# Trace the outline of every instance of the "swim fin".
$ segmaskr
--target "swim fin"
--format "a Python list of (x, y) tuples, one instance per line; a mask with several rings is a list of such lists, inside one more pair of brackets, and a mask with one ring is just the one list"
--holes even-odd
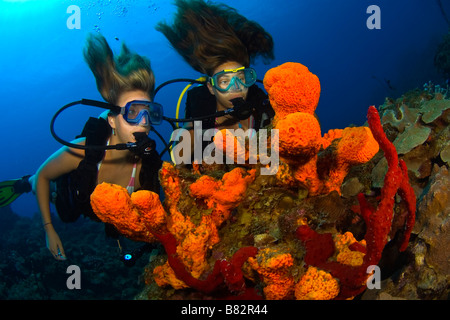
[(32, 176), (28, 175), (21, 178), (22, 179), (17, 179), (0, 182), (0, 208), (10, 204), (15, 200), (23, 193), (27, 193), (31, 191), (31, 185), (28, 180)]

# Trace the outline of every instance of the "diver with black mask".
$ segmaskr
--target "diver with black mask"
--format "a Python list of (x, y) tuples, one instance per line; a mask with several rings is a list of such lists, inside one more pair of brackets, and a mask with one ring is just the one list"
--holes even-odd
[[(97, 81), (97, 88), (108, 106), (115, 106), (99, 118), (89, 118), (80, 137), (71, 143), (72, 147), (64, 146), (45, 161), (34, 175), (0, 183), (0, 202), (2, 206), (10, 204), (22, 193), (33, 191), (36, 195), (42, 218), (42, 224), (46, 234), (46, 244), (53, 257), (58, 260), (65, 260), (66, 256), (61, 240), (53, 226), (49, 202), (54, 202), (59, 216), (63, 222), (74, 222), (81, 214), (99, 222), (90, 205), (90, 195), (97, 185), (104, 182), (119, 185), (127, 189), (129, 193), (142, 189), (149, 190), (159, 194), (160, 188), (158, 177), (158, 172), (162, 164), (154, 141), (148, 137), (152, 125), (158, 124), (157, 116), (162, 117), (162, 107), (153, 101), (155, 85), (154, 75), (148, 59), (130, 51), (126, 45), (122, 44), (122, 51), (119, 56), (115, 57), (105, 38), (100, 35), (89, 35), (83, 55)], [(113, 226), (105, 224), (108, 235), (116, 237), (120, 236)]]

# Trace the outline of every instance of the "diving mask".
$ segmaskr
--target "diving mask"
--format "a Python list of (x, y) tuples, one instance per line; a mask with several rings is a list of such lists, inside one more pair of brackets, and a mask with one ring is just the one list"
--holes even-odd
[(229, 69), (219, 72), (210, 78), (211, 85), (219, 91), (224, 93), (229, 91), (232, 87), (238, 90), (243, 87), (248, 88), (255, 84), (257, 80), (257, 75), (255, 70), (252, 68), (241, 67), (236, 69)]
[(124, 107), (120, 108), (120, 113), (127, 122), (132, 125), (138, 125), (142, 123), (142, 125), (149, 126), (150, 124), (157, 125), (161, 124), (163, 116), (163, 107), (158, 103), (142, 100), (135, 100), (127, 103)]

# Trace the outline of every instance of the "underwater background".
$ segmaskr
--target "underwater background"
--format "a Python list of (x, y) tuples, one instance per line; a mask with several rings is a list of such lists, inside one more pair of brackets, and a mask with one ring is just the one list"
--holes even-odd
[[(61, 1), (45, 0), (1, 0), (0, 5), (0, 90), (2, 113), (0, 120), (0, 130), (2, 138), (0, 181), (21, 177), (27, 174), (33, 174), (46, 159), (61, 146), (50, 134), (49, 124), (56, 111), (67, 103), (84, 98), (101, 100), (92, 74), (81, 56), (87, 34), (101, 32), (117, 53), (123, 40), (134, 51), (150, 58), (158, 85), (174, 78), (197, 78), (201, 76), (187, 65), (169, 45), (163, 35), (153, 28), (162, 20), (170, 21), (175, 9), (171, 1), (117, 0), (88, 1), (82, 0)], [(274, 38), (276, 60), (267, 65), (260, 61), (254, 66), (261, 80), (268, 70), (289, 61), (302, 63), (320, 78), (322, 91), (317, 111), (323, 133), (333, 128), (344, 128), (352, 124), (360, 126), (365, 123), (368, 105), (382, 105), (386, 97), (397, 98), (407, 91), (418, 88), (429, 82), (444, 85), (446, 80), (434, 65), (434, 58), (438, 47), (450, 28), (444, 12), (450, 13), (450, 0), (346, 0), (342, 1), (322, 0), (283, 1), (267, 0), (228, 0), (223, 2), (237, 9), (242, 15), (261, 24)], [(62, 243), (73, 242), (74, 259), (83, 260), (93, 270), (97, 270), (99, 265), (122, 274), (124, 283), (130, 283), (137, 290), (122, 295), (110, 288), (100, 288), (112, 296), (96, 295), (95, 290), (83, 297), (74, 292), (59, 296), (57, 287), (45, 288), (39, 287), (41, 280), (51, 274), (62, 274), (62, 288), (65, 284), (65, 269), (48, 255), (39, 221), (36, 217), (38, 210), (34, 196), (27, 194), (22, 196), (9, 207), (0, 211), (0, 234), (2, 254), (10, 254), (6, 259), (15, 259), (11, 252), (23, 256), (9, 264), (0, 259), (0, 277), (20, 279), (22, 274), (33, 275), (36, 288), (27, 295), (27, 290), (8, 296), (0, 278), (0, 298), (31, 299), (131, 298), (140, 289), (136, 283), (142, 268), (127, 269), (110, 257), (116, 249), (113, 243), (93, 238), (95, 234), (103, 238), (101, 226), (82, 221), (72, 225), (60, 226), (60, 234), (67, 237)], [(60, 116), (55, 129), (61, 137), (70, 140), (80, 133), (88, 116), (98, 116), (102, 110), (81, 106), (69, 110)], [(155, 100), (163, 105), (166, 116), (174, 118), (177, 100), (185, 84), (174, 84), (160, 90)], [(370, 15), (366, 11), (371, 4), (381, 8), (381, 29), (369, 30), (366, 23)], [(70, 5), (79, 6), (81, 15), (81, 29), (69, 29), (66, 24), (71, 14), (66, 11)], [(170, 125), (164, 124), (156, 129), (169, 141), (171, 132)], [(95, 288), (101, 282), (110, 284), (112, 275), (105, 271), (100, 274), (104, 279), (91, 285)], [(39, 263), (54, 264), (54, 270), (40, 268)], [(162, 151), (163, 145), (157, 137), (153, 137)], [(117, 282), (117, 288), (123, 288), (124, 284)], [(38, 261), (31, 267), (29, 261)], [(33, 259), (22, 258), (34, 255)]]

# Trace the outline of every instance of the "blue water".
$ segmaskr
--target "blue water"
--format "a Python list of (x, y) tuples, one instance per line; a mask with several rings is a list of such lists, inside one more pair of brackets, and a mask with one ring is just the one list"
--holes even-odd
[[(82, 51), (87, 34), (91, 32), (101, 32), (117, 52), (120, 48), (121, 41), (125, 41), (131, 49), (150, 58), (158, 84), (179, 77), (199, 78), (199, 74), (194, 71), (171, 49), (163, 35), (154, 30), (155, 23), (171, 18), (175, 8), (170, 1), (126, 0), (92, 1), (81, 0), (63, 1), (43, 0), (13, 1), (0, 1), (0, 93), (1, 103), (0, 132), (2, 137), (0, 181), (34, 173), (44, 160), (61, 146), (50, 135), (49, 124), (52, 116), (62, 105), (81, 98), (100, 99), (93, 76), (83, 60)], [(408, 90), (420, 87), (429, 80), (443, 82), (432, 64), (436, 48), (449, 29), (435, 0), (297, 0), (230, 0), (225, 2), (250, 19), (258, 22), (274, 37), (276, 59), (269, 66), (259, 62), (254, 66), (261, 78), (268, 69), (288, 61), (299, 62), (305, 65), (321, 79), (322, 93), (317, 111), (324, 132), (334, 128), (343, 128), (351, 124), (363, 125), (369, 105), (381, 105), (387, 96), (395, 98)], [(62, 115), (55, 128), (61, 136), (69, 140), (79, 133), (88, 117), (98, 115), (100, 110), (82, 107)], [(165, 106), (165, 114), (171, 117), (175, 116), (175, 106), (183, 85), (173, 85), (162, 90), (155, 99)], [(19, 215), (30, 216), (38, 211), (34, 196), (24, 195), (11, 206)], [(369, 30), (366, 25), (368, 5), (378, 5), (381, 10), (381, 30)], [(68, 29), (66, 22), (70, 15), (66, 12), (69, 5), (77, 5), (81, 10), (81, 29)], [(165, 125), (158, 129), (169, 140), (169, 126)], [(450, 15), (450, 1), (442, 0), (445, 9)], [(396, 90), (391, 90), (386, 84), (387, 79)]]

